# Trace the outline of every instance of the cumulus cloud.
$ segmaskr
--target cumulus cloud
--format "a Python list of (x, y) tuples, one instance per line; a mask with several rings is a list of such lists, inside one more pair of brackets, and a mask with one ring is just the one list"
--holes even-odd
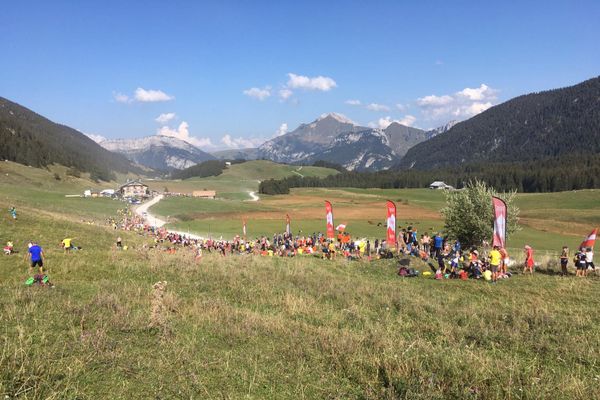
[(228, 148), (233, 149), (252, 148), (257, 147), (264, 142), (264, 139), (258, 138), (247, 138), (239, 137), (235, 138), (228, 134), (225, 134), (221, 139), (221, 143)]
[(417, 104), (424, 107), (430, 107), (443, 106), (452, 103), (455, 99), (451, 96), (447, 95), (439, 96), (434, 95), (430, 95), (417, 99)]
[(132, 96), (127, 95), (120, 92), (113, 92), (113, 97), (115, 101), (121, 103), (144, 102), (161, 102), (173, 100), (175, 97), (167, 94), (160, 90), (154, 90), (150, 89), (148, 90), (138, 87)]
[(271, 87), (267, 86), (261, 89), (256, 87), (253, 87), (249, 89), (243, 91), (243, 95), (244, 94), (248, 96), (259, 100), (262, 101), (271, 96)]
[(420, 106), (423, 113), (428, 119), (436, 120), (449, 119), (462, 119), (469, 118), (486, 110), (494, 105), (497, 99), (497, 95), (498, 91), (482, 83), (478, 88), (466, 88), (451, 95), (430, 95), (417, 99), (417, 105)]
[(390, 109), (388, 106), (381, 104), (373, 103), (371, 103), (365, 106), (369, 110), (378, 112), (385, 111), (390, 111)]
[(282, 136), (288, 132), (288, 124), (286, 123), (282, 123), (275, 133), (274, 137)]
[(186, 121), (182, 121), (176, 129), (167, 126), (163, 126), (157, 130), (157, 135), (170, 136), (187, 142), (197, 147), (214, 147), (210, 138), (198, 138), (190, 135), (189, 129), (189, 125)]
[(286, 100), (292, 96), (293, 95), (293, 91), (289, 89), (285, 88), (279, 90), (279, 96), (282, 100)]
[(164, 92), (160, 90), (156, 90), (150, 89), (147, 90), (139, 87), (135, 90), (134, 97), (136, 101), (141, 102), (159, 102), (170, 101), (174, 99), (174, 96), (169, 95)]
[(350, 99), (345, 101), (345, 104), (355, 106), (359, 106), (361, 105), (361, 101), (357, 99)]
[(368, 123), (369, 127), (373, 128), (386, 129), (390, 125), (395, 122), (407, 126), (412, 126), (416, 121), (416, 117), (411, 115), (407, 115), (401, 119), (393, 119), (389, 116), (383, 118), (379, 118), (378, 121)]
[(332, 78), (322, 76), (310, 77), (299, 75), (292, 73), (288, 73), (287, 88), (294, 89), (314, 90), (319, 91), (328, 91), (338, 86)]
[(176, 114), (174, 113), (162, 113), (154, 120), (159, 123), (164, 124), (172, 120), (176, 117)]

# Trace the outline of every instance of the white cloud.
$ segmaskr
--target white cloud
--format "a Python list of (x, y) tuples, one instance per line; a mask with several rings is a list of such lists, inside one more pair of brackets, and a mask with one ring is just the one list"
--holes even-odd
[(96, 143), (100, 143), (108, 139), (100, 135), (84, 133), (87, 136), (91, 139), (95, 141)]
[(113, 97), (116, 102), (123, 103), (130, 103), (131, 101), (129, 97), (129, 96), (126, 95), (118, 92), (113, 92)]
[(390, 111), (390, 109), (388, 106), (380, 104), (375, 103), (371, 103), (365, 106), (369, 110), (378, 112), (385, 111)]
[(494, 105), (497, 99), (497, 95), (498, 91), (482, 83), (478, 88), (466, 88), (451, 95), (430, 95), (417, 99), (417, 103), (421, 108), (423, 114), (427, 119), (437, 121), (446, 122), (450, 119), (466, 119), (478, 114), (486, 110)]
[(383, 118), (379, 118), (378, 121), (368, 123), (369, 127), (373, 128), (386, 129), (390, 125), (395, 122), (407, 126), (412, 126), (416, 121), (416, 117), (410, 115), (406, 115), (405, 117), (399, 120), (397, 119), (393, 119), (389, 116)]
[(413, 126), (413, 125), (416, 121), (416, 117), (415, 117), (411, 115), (406, 115), (405, 117), (398, 121), (401, 125), (409, 126)]
[(147, 90), (142, 88), (136, 88), (134, 95), (135, 100), (139, 102), (161, 102), (173, 100), (174, 96), (169, 95), (164, 92), (160, 90), (155, 90), (151, 89)]
[(214, 147), (210, 138), (198, 138), (190, 135), (189, 130), (189, 125), (186, 121), (182, 121), (176, 130), (167, 126), (164, 126), (158, 129), (157, 135), (161, 135), (173, 137), (187, 142), (200, 148), (205, 147)]
[(234, 138), (229, 134), (225, 134), (221, 139), (221, 143), (225, 145), (228, 148), (235, 149), (248, 148), (252, 148), (257, 147), (265, 141), (264, 139), (260, 138), (244, 138), (240, 137)]
[(332, 78), (323, 76), (311, 77), (297, 75), (293, 73), (288, 73), (288, 78), (287, 87), (293, 89), (317, 90), (320, 91), (328, 91), (338, 86)]
[(356, 106), (360, 106), (361, 105), (361, 101), (357, 99), (350, 99), (345, 101), (345, 104), (350, 105)]
[(253, 87), (249, 89), (243, 91), (243, 94), (261, 101), (271, 96), (271, 87), (267, 86), (262, 89), (255, 87)]
[(424, 107), (428, 107), (441, 106), (449, 104), (453, 102), (454, 98), (448, 95), (438, 96), (434, 95), (430, 95), (417, 99), (417, 104)]
[(405, 111), (407, 108), (407, 106), (403, 104), (399, 103), (394, 106), (400, 111)]
[(172, 120), (176, 117), (176, 114), (174, 113), (162, 113), (154, 120), (159, 123), (164, 124)]
[(113, 92), (113, 97), (115, 101), (121, 103), (144, 102), (161, 102), (173, 100), (175, 97), (167, 94), (160, 90), (148, 90), (141, 88), (137, 88), (132, 96), (127, 95), (120, 92)]
[(276, 132), (274, 137), (282, 136), (288, 132), (288, 124), (286, 123), (282, 123)]
[(292, 96), (293, 95), (293, 91), (289, 89), (285, 88), (279, 90), (279, 96), (282, 100), (286, 100)]

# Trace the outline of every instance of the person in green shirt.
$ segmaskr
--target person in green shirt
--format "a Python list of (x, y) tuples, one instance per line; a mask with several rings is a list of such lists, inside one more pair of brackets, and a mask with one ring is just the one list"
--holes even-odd
[(498, 269), (500, 265), (502, 258), (501, 254), (499, 250), (499, 246), (494, 246), (492, 251), (489, 252), (490, 267), (492, 274), (492, 282), (496, 282), (497, 281)]

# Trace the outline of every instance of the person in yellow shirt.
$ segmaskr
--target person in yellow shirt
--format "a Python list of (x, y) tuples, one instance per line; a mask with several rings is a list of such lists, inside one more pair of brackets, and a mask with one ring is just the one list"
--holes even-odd
[(335, 243), (332, 240), (329, 244), (328, 248), (329, 254), (330, 259), (335, 259), (336, 251)]
[(489, 252), (490, 267), (492, 274), (492, 282), (496, 282), (497, 281), (498, 269), (500, 265), (502, 260), (502, 256), (499, 250), (499, 246), (494, 246), (492, 251)]
[(70, 252), (71, 248), (72, 250), (73, 248), (72, 242), (73, 238), (66, 238), (62, 240), (61, 245), (64, 249), (65, 254), (66, 253)]

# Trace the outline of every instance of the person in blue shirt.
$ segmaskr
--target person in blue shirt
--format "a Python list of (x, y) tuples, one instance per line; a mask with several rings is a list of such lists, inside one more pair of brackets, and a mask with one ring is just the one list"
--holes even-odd
[(33, 242), (28, 251), (30, 255), (31, 264), (30, 265), (30, 273), (33, 273), (33, 269), (37, 266), (39, 267), (39, 273), (43, 275), (43, 270), (44, 254), (43, 250), (37, 243)]
[(435, 257), (437, 258), (441, 254), (443, 247), (443, 239), (439, 233), (436, 233), (435, 237), (434, 238), (434, 245)]

